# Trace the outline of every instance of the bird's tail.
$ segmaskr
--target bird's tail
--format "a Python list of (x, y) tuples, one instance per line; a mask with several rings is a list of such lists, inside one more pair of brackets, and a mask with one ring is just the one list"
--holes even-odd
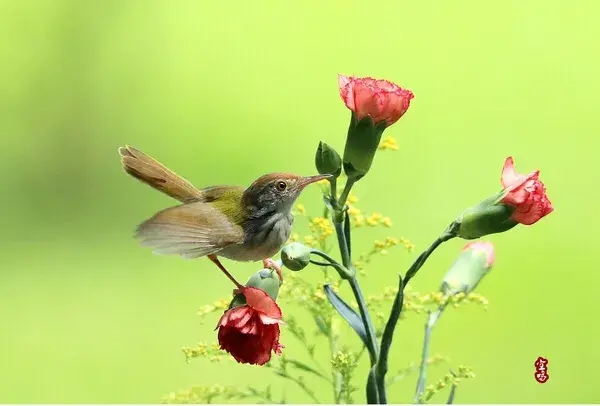
[(202, 199), (203, 193), (189, 182), (166, 167), (156, 160), (144, 153), (130, 146), (119, 147), (119, 152), (123, 168), (128, 174), (155, 189), (160, 191), (173, 198), (185, 203), (195, 201)]

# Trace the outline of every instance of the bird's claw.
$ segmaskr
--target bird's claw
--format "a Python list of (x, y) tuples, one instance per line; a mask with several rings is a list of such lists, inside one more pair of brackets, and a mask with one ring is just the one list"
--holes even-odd
[(279, 277), (281, 282), (283, 282), (282, 270), (280, 266), (272, 259), (268, 258), (263, 260), (263, 267), (267, 269), (271, 269), (276, 271)]

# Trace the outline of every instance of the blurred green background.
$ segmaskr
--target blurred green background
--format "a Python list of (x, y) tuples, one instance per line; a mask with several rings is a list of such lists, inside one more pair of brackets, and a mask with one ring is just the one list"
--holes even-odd
[[(393, 281), (461, 210), (498, 190), (503, 158), (512, 154), (521, 173), (539, 168), (556, 211), (532, 227), (521, 226), (491, 238), (497, 249), (497, 265), (478, 290), (491, 301), (488, 313), (475, 306), (445, 314), (434, 332), (432, 350), (449, 356), (453, 363), (473, 366), (478, 378), (460, 385), (458, 403), (590, 403), (600, 401), (597, 389), (599, 350), (597, 233), (599, 120), (598, 1), (486, 1), (257, 1), (251, 2), (2, 0), (0, 6), (0, 168), (3, 174), (0, 204), (2, 258), (0, 262), (0, 403), (88, 402), (153, 403), (171, 391), (197, 384), (250, 382), (260, 387), (270, 383), (296, 403), (310, 400), (292, 384), (274, 377), (269, 370), (229, 363), (185, 362), (179, 347), (216, 338), (212, 322), (201, 326), (195, 313), (199, 306), (229, 295), (231, 284), (206, 260), (185, 261), (176, 257), (159, 257), (138, 246), (131, 236), (136, 224), (174, 202), (123, 174), (118, 161), (117, 146), (129, 143), (144, 150), (200, 186), (225, 183), (247, 185), (264, 172), (285, 171), (312, 174), (314, 150), (320, 138), (342, 150), (349, 114), (338, 95), (336, 74), (384, 77), (412, 90), (416, 96), (406, 116), (386, 132), (399, 140), (400, 152), (379, 155), (369, 176), (355, 187), (363, 209), (383, 212), (394, 220), (394, 233), (411, 239), (418, 247), (413, 255), (399, 249), (376, 263), (363, 283), (366, 293), (375, 293)], [(392, 354), (392, 370), (419, 358), (423, 318), (414, 317), (400, 324)], [(456, 240), (442, 246), (414, 281), (415, 290), (434, 290), (464, 242)], [(413, 378), (392, 387), (389, 403), (409, 403), (415, 386)], [(535, 382), (533, 364), (537, 356), (549, 358), (550, 381), (542, 386)], [(256, 270), (258, 265), (226, 263), (241, 280)], [(319, 208), (319, 188), (311, 188), (300, 199), (315, 211)], [(364, 231), (353, 241), (364, 250), (382, 232)], [(284, 330), (282, 340), (290, 354), (303, 358), (302, 351)], [(313, 382), (323, 402), (331, 402), (329, 389)], [(363, 401), (363, 376), (357, 377), (358, 401)], [(442, 377), (447, 368), (432, 369), (430, 379)], [(306, 232), (305, 223), (298, 221), (296, 232)], [(282, 309), (301, 316), (300, 309)], [(445, 392), (433, 401), (445, 402)]]

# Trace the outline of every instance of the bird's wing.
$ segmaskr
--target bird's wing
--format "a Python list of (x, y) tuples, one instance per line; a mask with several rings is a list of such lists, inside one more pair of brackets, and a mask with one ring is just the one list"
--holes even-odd
[(244, 234), (242, 228), (227, 217), (219, 210), (207, 203), (199, 202), (195, 202), (164, 209), (138, 226), (135, 236), (140, 239), (142, 245), (152, 247), (155, 253), (168, 255), (177, 254), (185, 258), (195, 258), (216, 253), (227, 246), (244, 243)]
[(124, 170), (133, 177), (150, 186), (184, 203), (202, 200), (203, 193), (184, 178), (178, 175), (153, 158), (139, 150), (130, 146), (119, 147), (119, 152)]

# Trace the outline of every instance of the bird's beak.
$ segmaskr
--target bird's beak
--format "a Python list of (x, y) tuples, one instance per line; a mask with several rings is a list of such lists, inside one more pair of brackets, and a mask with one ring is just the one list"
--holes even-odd
[(332, 175), (328, 174), (324, 174), (322, 175), (316, 175), (312, 176), (304, 177), (299, 180), (298, 185), (301, 189), (308, 185), (317, 182), (321, 180), (327, 179), (332, 177)]

